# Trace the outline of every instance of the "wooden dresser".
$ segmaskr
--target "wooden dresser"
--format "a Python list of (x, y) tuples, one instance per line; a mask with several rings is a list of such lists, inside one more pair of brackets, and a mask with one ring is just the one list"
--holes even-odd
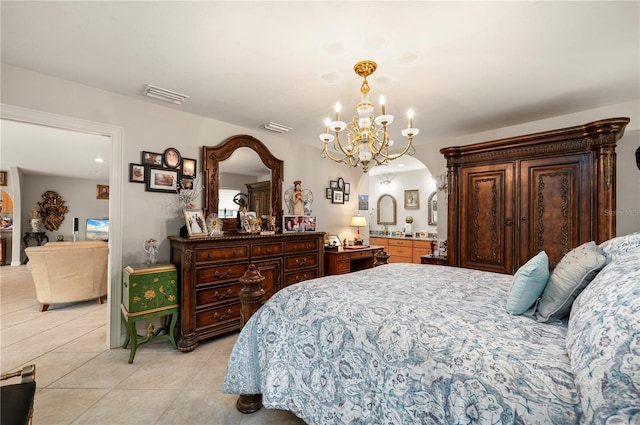
[(622, 137), (629, 118), (611, 118), (573, 127), (458, 147), (445, 148), (441, 150), (447, 160), (449, 192), (448, 205), (448, 265), (512, 274), (540, 251), (544, 250), (549, 257), (550, 268), (554, 267), (566, 253), (575, 247), (592, 240), (599, 244), (615, 235), (616, 181), (616, 143)]
[(265, 301), (282, 288), (305, 280), (323, 276), (324, 266), (323, 238), (325, 233), (306, 232), (279, 234), (267, 236), (251, 235), (244, 235), (190, 239), (173, 236), (169, 237), (171, 245), (171, 262), (175, 264), (178, 270), (178, 279), (180, 287), (180, 319), (178, 329), (178, 349), (185, 352), (194, 350), (199, 341), (241, 329), (240, 302), (238, 296), (242, 286), (238, 280), (253, 262), (265, 278), (262, 286), (266, 293), (264, 297)]

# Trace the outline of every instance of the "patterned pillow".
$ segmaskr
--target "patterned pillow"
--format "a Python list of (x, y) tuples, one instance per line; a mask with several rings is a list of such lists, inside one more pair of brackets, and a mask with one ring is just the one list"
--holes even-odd
[(629, 254), (640, 249), (640, 232), (630, 234), (610, 239), (599, 245), (599, 246), (603, 251), (607, 260), (607, 264), (621, 257)]
[(632, 256), (628, 255), (607, 265), (574, 302), (566, 336), (567, 350), (584, 414), (583, 423), (590, 424), (640, 424), (640, 255)]
[(541, 251), (518, 270), (515, 275), (508, 296), (506, 307), (507, 312), (513, 315), (518, 315), (522, 314), (534, 305), (544, 290), (549, 278), (549, 272), (548, 257), (545, 251)]
[(573, 249), (562, 258), (552, 273), (542, 295), (536, 311), (536, 319), (541, 322), (560, 320), (569, 315), (573, 301), (595, 276), (600, 269), (605, 265), (606, 258), (595, 242), (591, 241)]

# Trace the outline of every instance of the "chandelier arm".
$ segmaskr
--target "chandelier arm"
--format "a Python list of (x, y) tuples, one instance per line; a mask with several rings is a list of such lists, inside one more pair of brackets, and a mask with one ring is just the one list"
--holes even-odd
[(385, 159), (392, 160), (396, 159), (408, 153), (409, 155), (413, 156), (415, 153), (415, 149), (412, 144), (412, 138), (409, 138), (407, 145), (401, 153), (389, 155), (385, 155), (384, 153), (380, 153), (380, 155), (384, 157)]
[(336, 162), (343, 163), (347, 164), (347, 161), (346, 161), (349, 156), (349, 155), (345, 153), (345, 156), (341, 158), (338, 158), (331, 155), (328, 150), (327, 143), (325, 143), (324, 149), (322, 153), (321, 154), (321, 158), (328, 158)]

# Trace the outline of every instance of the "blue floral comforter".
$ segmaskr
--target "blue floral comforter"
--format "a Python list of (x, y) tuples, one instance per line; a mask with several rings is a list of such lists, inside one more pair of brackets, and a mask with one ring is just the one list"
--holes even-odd
[(264, 407), (290, 410), (309, 424), (578, 424), (581, 409), (565, 346), (567, 322), (539, 323), (530, 317), (509, 315), (504, 308), (512, 276), (451, 267), (410, 264), (390, 264), (361, 272), (306, 281), (279, 291), (248, 322), (239, 336), (230, 358), (223, 386), (223, 392), (238, 394), (262, 394)]

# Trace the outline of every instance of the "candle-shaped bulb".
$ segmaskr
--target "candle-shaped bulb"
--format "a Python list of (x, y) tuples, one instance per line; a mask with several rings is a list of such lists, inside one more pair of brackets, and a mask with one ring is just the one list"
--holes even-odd
[(340, 117), (341, 106), (339, 102), (336, 102), (335, 106), (336, 120), (337, 121), (339, 121)]
[(409, 109), (407, 114), (408, 120), (408, 128), (412, 128), (412, 119), (414, 114), (412, 109)]
[(381, 107), (382, 115), (385, 115), (385, 101), (386, 101), (383, 95), (381, 95), (379, 100)]
[(325, 133), (329, 133), (330, 118), (329, 120), (328, 116), (325, 120)]

